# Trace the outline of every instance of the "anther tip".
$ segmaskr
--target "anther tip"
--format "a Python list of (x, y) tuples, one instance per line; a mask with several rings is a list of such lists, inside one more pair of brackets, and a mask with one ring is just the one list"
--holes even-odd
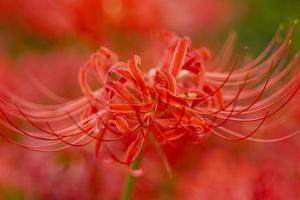
[(284, 25), (282, 24), (279, 25), (279, 30), (283, 31), (282, 30), (284, 29)]
[(134, 60), (135, 60), (137, 64), (141, 64), (141, 59), (138, 55), (134, 55)]
[(296, 25), (297, 25), (299, 21), (298, 19), (297, 19), (292, 22)]

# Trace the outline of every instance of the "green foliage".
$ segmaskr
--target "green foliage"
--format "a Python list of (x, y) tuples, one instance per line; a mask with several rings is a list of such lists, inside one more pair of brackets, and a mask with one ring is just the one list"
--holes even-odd
[[(239, 22), (236, 26), (236, 29), (238, 33), (240, 43), (249, 46), (251, 51), (256, 52), (264, 48), (280, 25), (283, 24), (285, 28), (288, 26), (289, 22), (296, 19), (300, 19), (300, 0), (284, 0), (286, 1), (278, 0), (247, 0), (243, 2), (244, 12)], [(300, 48), (300, 28), (298, 24), (294, 33), (293, 38), (292, 50), (294, 51)]]

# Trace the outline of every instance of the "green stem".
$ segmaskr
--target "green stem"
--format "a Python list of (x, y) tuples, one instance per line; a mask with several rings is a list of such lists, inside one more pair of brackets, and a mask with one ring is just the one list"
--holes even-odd
[[(128, 173), (126, 180), (121, 197), (121, 200), (130, 200), (131, 198), (131, 196), (134, 184), (136, 180), (136, 177), (132, 176), (129, 171), (129, 175)], [(141, 152), (137, 159), (133, 162), (131, 166), (133, 170), (134, 169), (137, 169), (142, 159), (142, 152)]]

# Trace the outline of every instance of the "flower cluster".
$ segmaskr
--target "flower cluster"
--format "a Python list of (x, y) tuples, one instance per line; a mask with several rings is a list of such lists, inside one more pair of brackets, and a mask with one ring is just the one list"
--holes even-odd
[[(6, 139), (28, 149), (40, 151), (50, 151), (63, 149), (69, 147), (80, 147), (95, 141), (95, 154), (103, 158), (110, 159), (131, 166), (142, 152), (146, 143), (150, 141), (160, 150), (160, 145), (171, 145), (176, 146), (177, 141), (197, 143), (205, 138), (208, 134), (213, 134), (229, 140), (236, 141), (247, 139), (264, 142), (278, 141), (293, 136), (297, 131), (287, 136), (274, 139), (260, 139), (252, 137), (264, 123), (266, 119), (274, 115), (286, 105), (296, 93), (300, 86), (299, 81), (299, 74), (294, 74), (290, 81), (283, 86), (279, 83), (291, 73), (296, 71), (299, 61), (298, 54), (288, 63), (283, 59), (287, 54), (294, 23), (289, 29), (281, 45), (277, 43), (277, 36), (282, 32), (281, 28), (263, 52), (250, 62), (233, 56), (234, 34), (230, 36), (219, 54), (213, 60), (209, 50), (205, 47), (197, 48), (192, 48), (191, 40), (187, 37), (179, 37), (172, 33), (167, 32), (161, 33), (167, 42), (158, 64), (146, 72), (141, 71), (140, 66), (142, 62), (140, 57), (135, 55), (126, 62), (120, 62), (117, 55), (108, 49), (103, 47), (91, 56), (89, 60), (79, 73), (79, 80), (80, 86), (85, 96), (79, 99), (73, 100), (56, 105), (41, 105), (23, 100), (3, 87), (1, 91), (0, 108), (2, 129), (1, 134)], [(8, 137), (12, 132), (38, 139), (22, 145), (15, 137)], [(98, 90), (92, 89), (89, 78), (92, 73), (101, 86)], [(245, 134), (240, 134), (235, 128), (240, 128), (241, 123), (252, 130)], [(27, 122), (28, 127), (20, 129), (20, 123)], [(240, 124), (232, 128), (235, 123)], [(42, 141), (36, 144), (36, 140)]]

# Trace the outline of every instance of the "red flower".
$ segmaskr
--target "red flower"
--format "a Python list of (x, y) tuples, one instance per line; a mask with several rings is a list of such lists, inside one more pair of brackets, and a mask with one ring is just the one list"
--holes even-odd
[[(214, 134), (232, 141), (238, 141), (246, 138), (256, 141), (264, 141), (268, 142), (281, 140), (297, 133), (281, 138), (268, 140), (256, 139), (251, 137), (262, 126), (264, 121), (278, 112), (295, 94), (299, 88), (299, 74), (295, 75), (286, 85), (282, 86), (281, 80), (298, 65), (298, 53), (287, 65), (282, 58), (286, 55), (294, 25), (289, 28), (284, 40), (280, 45), (276, 45), (277, 34), (264, 51), (255, 59), (236, 69), (241, 61), (231, 58), (234, 38), (231, 36), (218, 56), (212, 61), (210, 51), (206, 48), (193, 49), (190, 39), (186, 37), (181, 38), (171, 33), (162, 33), (169, 43), (157, 67), (152, 69), (145, 73), (140, 70), (141, 60), (137, 55), (125, 62), (119, 62), (116, 54), (103, 47), (98, 50), (81, 70), (79, 76), (80, 85), (85, 97), (58, 105), (44, 106), (27, 102), (4, 94), (0, 102), (1, 122), (4, 128), (25, 135), (48, 142), (37, 145), (33, 144), (29, 145), (18, 144), (26, 148), (41, 151), (52, 151), (74, 146), (84, 146), (95, 141), (95, 152), (97, 156), (101, 154), (103, 158), (112, 159), (130, 166), (138, 157), (148, 141), (152, 142), (161, 154), (160, 144), (176, 145), (177, 141), (190, 141), (194, 143), (201, 141), (210, 134)], [(102, 86), (94, 91), (89, 84), (88, 76), (91, 71)], [(24, 130), (18, 127), (15, 118), (26, 121), (34, 130)], [(242, 122), (247, 128), (251, 128), (253, 123), (257, 123), (256, 127), (248, 133), (242, 135), (236, 130), (240, 130)], [(285, 64), (283, 71), (274, 67)], [(6, 134), (4, 138), (13, 142)], [(282, 88), (277, 89), (279, 81)], [(225, 71), (231, 65), (231, 71)], [(274, 92), (271, 96), (267, 91)]]

